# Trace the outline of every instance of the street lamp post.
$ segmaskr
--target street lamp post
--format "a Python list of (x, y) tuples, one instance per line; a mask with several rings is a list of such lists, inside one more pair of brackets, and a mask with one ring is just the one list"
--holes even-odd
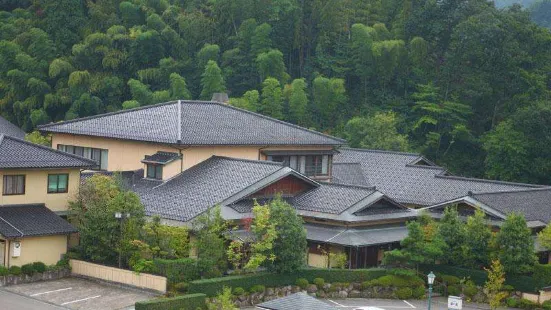
[(428, 310), (431, 310), (431, 302), (433, 286), (434, 281), (435, 277), (436, 277), (432, 271), (427, 275), (428, 286), (429, 284), (428, 297)]
[(130, 213), (115, 212), (114, 216), (119, 222), (120, 235), (119, 246), (118, 253), (119, 251), (118, 262), (118, 267), (121, 268), (122, 268), (122, 251), (120, 241), (122, 240), (123, 234), (123, 221), (128, 218), (130, 217)]

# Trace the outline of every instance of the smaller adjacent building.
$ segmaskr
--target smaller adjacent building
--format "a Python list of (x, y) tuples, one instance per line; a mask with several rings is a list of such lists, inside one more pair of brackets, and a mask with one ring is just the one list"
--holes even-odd
[(305, 293), (297, 293), (272, 300), (262, 303), (256, 306), (256, 307), (260, 309), (271, 310), (300, 310), (304, 309), (313, 310), (313, 309), (320, 310), (335, 310), (339, 308), (332, 306)]
[(77, 231), (64, 218), (68, 211), (68, 201), (77, 195), (80, 182), (80, 170), (96, 167), (97, 162), (28, 142), (21, 139), (0, 133), (0, 187), (1, 191), (0, 200), (0, 265), (7, 266), (19, 266), (30, 262), (41, 261), (47, 264), (55, 264), (67, 250), (68, 236)]

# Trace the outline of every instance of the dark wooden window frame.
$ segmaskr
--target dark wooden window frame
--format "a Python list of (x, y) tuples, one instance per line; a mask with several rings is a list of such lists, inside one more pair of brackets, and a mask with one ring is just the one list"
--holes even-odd
[[(150, 179), (161, 180), (162, 180), (163, 176), (163, 165), (155, 164), (146, 164), (146, 178)], [(150, 170), (154, 171), (153, 172), (152, 176), (150, 176)]]
[[(4, 196), (25, 195), (26, 189), (26, 175), (22, 174), (24, 175), (4, 175), (3, 178), (3, 196)], [(6, 193), (7, 187), (6, 182), (7, 184), (7, 179), (10, 177), (23, 177), (23, 184), (22, 193)]]

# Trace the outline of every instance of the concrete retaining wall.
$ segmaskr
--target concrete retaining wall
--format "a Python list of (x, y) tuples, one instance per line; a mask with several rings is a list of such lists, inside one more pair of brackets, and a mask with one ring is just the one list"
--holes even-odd
[(70, 261), (70, 265), (72, 269), (72, 275), (81, 276), (117, 283), (134, 287), (156, 291), (163, 293), (166, 293), (167, 283), (167, 279), (164, 277), (142, 273), (140, 274), (127, 270), (90, 263), (88, 262), (71, 259)]

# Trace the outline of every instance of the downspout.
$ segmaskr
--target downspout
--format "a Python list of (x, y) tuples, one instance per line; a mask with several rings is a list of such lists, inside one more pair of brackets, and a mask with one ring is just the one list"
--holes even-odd
[(11, 246), (10, 241), (11, 240), (7, 239), (7, 248), (5, 248), (5, 254), (4, 252), (6, 263), (7, 268), (10, 268), (10, 259), (11, 255), (10, 254), (10, 250)]

